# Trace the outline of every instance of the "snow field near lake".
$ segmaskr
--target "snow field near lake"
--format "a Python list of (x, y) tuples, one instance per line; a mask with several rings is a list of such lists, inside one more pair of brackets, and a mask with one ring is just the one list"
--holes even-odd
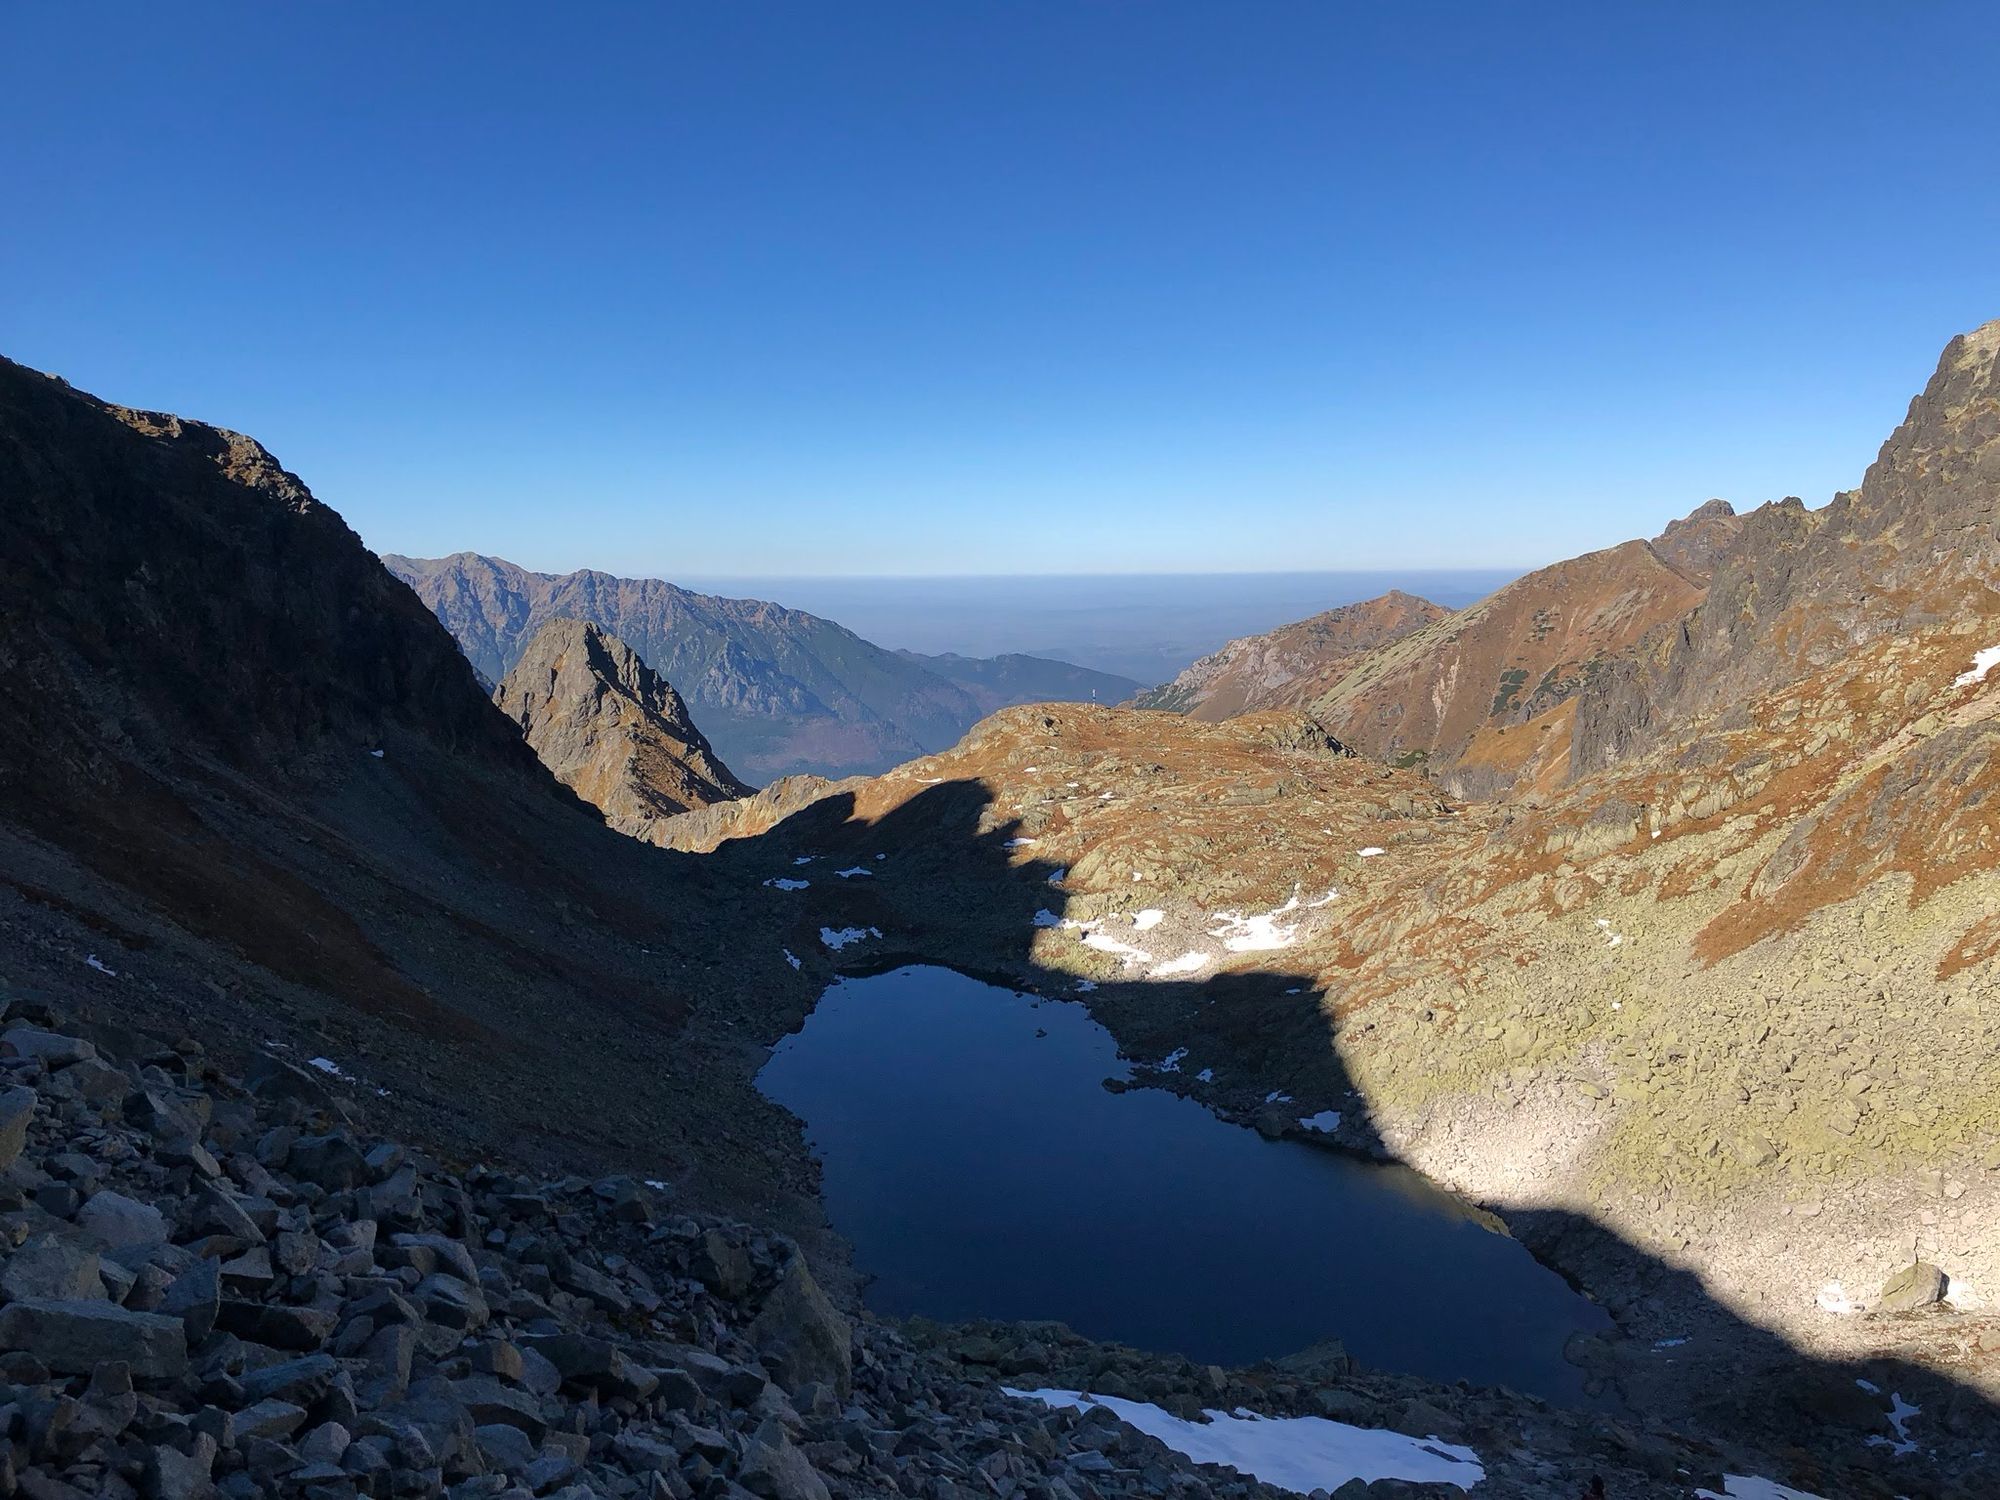
[(849, 927), (838, 929), (823, 927), (819, 930), (820, 942), (831, 950), (838, 951), (867, 937), (881, 938), (882, 934), (879, 929), (872, 927), (867, 928)]
[(1824, 1500), (1819, 1496), (1797, 1490), (1758, 1476), (1724, 1475), (1725, 1490), (1721, 1493), (1704, 1488), (1695, 1492), (1696, 1500)]
[(1318, 1489), (1331, 1491), (1352, 1480), (1398, 1479), (1418, 1483), (1446, 1483), (1468, 1490), (1484, 1478), (1484, 1470), (1474, 1449), (1430, 1438), (1422, 1439), (1384, 1429), (1365, 1429), (1319, 1417), (1267, 1418), (1239, 1409), (1236, 1413), (1206, 1412), (1207, 1422), (1187, 1421), (1147, 1403), (1059, 1390), (1024, 1391), (1003, 1387), (1004, 1394), (1058, 1408), (1106, 1408), (1128, 1425), (1154, 1437), (1195, 1462), (1226, 1466), (1262, 1481), (1304, 1495)]

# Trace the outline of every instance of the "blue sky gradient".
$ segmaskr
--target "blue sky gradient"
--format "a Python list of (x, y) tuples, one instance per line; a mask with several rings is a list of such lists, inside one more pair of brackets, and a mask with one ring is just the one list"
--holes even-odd
[(255, 433), (382, 551), (487, 550), (532, 566), (691, 576), (1521, 567), (1644, 533), (1715, 494), (1745, 505), (1796, 492), (1815, 504), (1856, 480), (1953, 333), (1999, 314), (2000, 96), (1990, 85), (2000, 14), (1991, 4), (1341, 5), (1311, 1), (736, 4), (223, 6), (13, 5), (0, 20), (1, 352), (115, 399), (179, 411)]

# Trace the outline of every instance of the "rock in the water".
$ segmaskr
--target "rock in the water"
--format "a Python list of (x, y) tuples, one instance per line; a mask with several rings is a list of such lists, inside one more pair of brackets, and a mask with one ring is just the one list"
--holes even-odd
[(101, 1301), (30, 1298), (12, 1302), (0, 1311), (0, 1349), (29, 1352), (59, 1374), (88, 1374), (105, 1361), (124, 1361), (136, 1379), (171, 1380), (183, 1375), (187, 1364), (185, 1331), (179, 1318), (135, 1312)]

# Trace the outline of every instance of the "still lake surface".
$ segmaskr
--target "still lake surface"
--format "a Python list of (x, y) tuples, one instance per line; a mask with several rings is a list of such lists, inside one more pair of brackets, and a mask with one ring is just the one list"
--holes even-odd
[(800, 1031), (776, 1046), (758, 1081), (766, 1094), (799, 1116), (821, 1163), (831, 1222), (853, 1243), (872, 1309), (889, 1317), (1057, 1319), (1087, 1335), (1237, 1366), (1337, 1337), (1364, 1366), (1510, 1387), (1581, 1405), (1583, 1376), (1561, 1356), (1572, 1332), (1608, 1328), (1610, 1318), (1508, 1238), (1482, 1227), (1464, 1204), (1408, 1170), (1369, 1163), (1226, 1124), (1194, 1101), (1149, 1088), (1113, 1094), (1102, 1083), (1133, 1076), (1111, 1037), (1079, 1004), (1026, 995), (937, 967), (913, 966), (832, 984)]

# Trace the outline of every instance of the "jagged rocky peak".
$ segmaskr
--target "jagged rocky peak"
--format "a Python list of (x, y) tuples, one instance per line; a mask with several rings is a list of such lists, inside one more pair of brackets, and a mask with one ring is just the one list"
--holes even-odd
[(695, 725), (680, 695), (624, 641), (589, 622), (559, 617), (544, 623), (495, 692), (495, 703), (520, 726), (530, 746), (554, 775), (599, 809), (618, 831), (656, 842), (655, 825), (664, 818), (748, 795), (753, 789), (732, 774)]
[(1718, 559), (1740, 534), (1741, 522), (1734, 507), (1723, 499), (1710, 499), (1683, 517), (1670, 522), (1652, 544), (1655, 551), (1672, 566), (1695, 582), (1705, 584), (1713, 574)]

